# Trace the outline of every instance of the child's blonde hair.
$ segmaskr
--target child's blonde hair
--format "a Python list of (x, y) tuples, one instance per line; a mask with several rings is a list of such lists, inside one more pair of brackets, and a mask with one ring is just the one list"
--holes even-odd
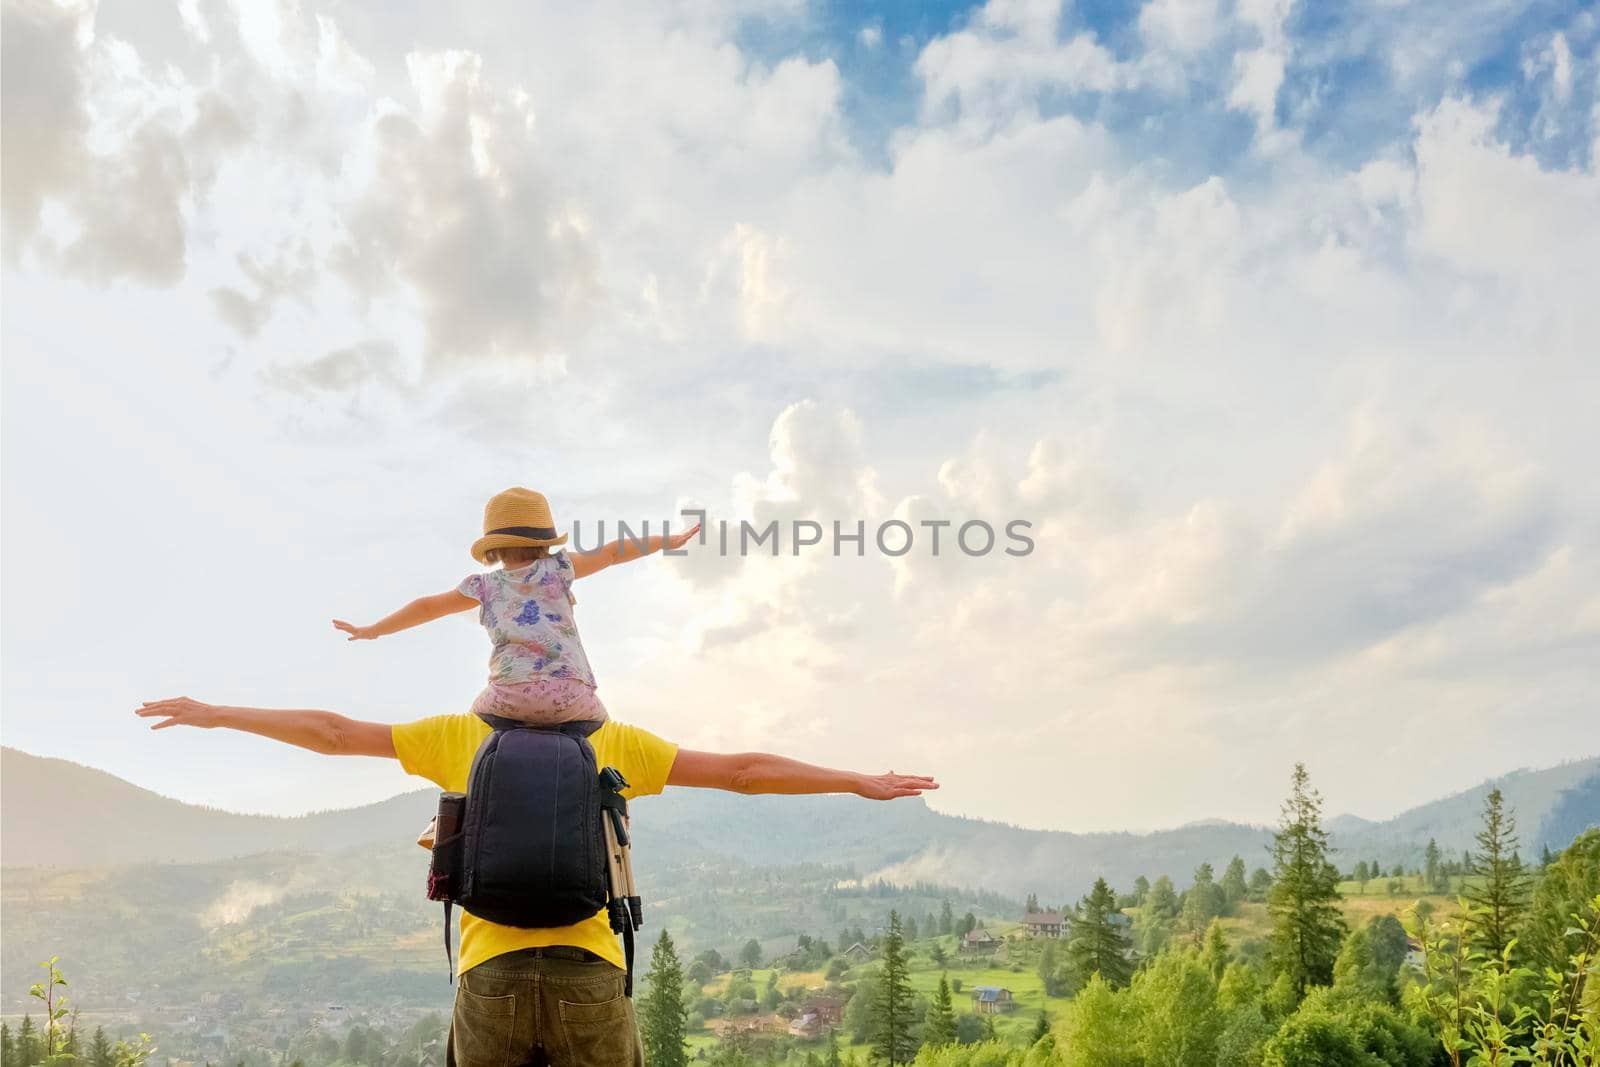
[(511, 547), (492, 548), (484, 551), (485, 562), (515, 565), (523, 565), (548, 556), (548, 546), (513, 546)]

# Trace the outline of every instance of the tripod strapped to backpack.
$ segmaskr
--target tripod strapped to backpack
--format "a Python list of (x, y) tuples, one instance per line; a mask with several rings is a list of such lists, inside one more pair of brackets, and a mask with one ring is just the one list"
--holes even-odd
[(633, 878), (624, 777), (612, 767), (599, 768), (588, 738), (601, 724), (587, 720), (545, 728), (483, 715), (493, 729), (475, 754), (465, 793), (442, 793), (431, 846), (428, 898), (444, 902), (446, 960), (451, 958), (451, 908), (458, 904), (471, 915), (503, 925), (532, 929), (570, 926), (606, 911), (612, 930), (621, 935), (626, 955), (626, 995), (632, 996), (636, 930), (642, 925), (642, 904)]
[(615, 768), (607, 767), (600, 771), (600, 782), (602, 790), (603, 832), (606, 844), (609, 893), (608, 913), (611, 929), (622, 936), (627, 964), (626, 993), (631, 996), (635, 949), (635, 931), (642, 927), (642, 902), (635, 883), (631, 860), (631, 841), (628, 830), (628, 817), (626, 801), (621, 792), (629, 784)]

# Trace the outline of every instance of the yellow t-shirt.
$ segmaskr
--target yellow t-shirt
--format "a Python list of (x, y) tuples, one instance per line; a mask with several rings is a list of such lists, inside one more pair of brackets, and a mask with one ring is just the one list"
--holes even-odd
[[(473, 757), (490, 728), (474, 714), (457, 714), (432, 717), (391, 728), (395, 750), (404, 771), (430, 780), (446, 791), (465, 792)], [(588, 919), (568, 927), (527, 929), (503, 926), (462, 912), (461, 916), (458, 974), (490, 959), (523, 948), (569, 946), (585, 949), (622, 968), (626, 959), (603, 911)], [(678, 747), (644, 730), (608, 720), (589, 739), (600, 767), (614, 766), (630, 784), (623, 794), (629, 798), (660, 794), (677, 756)]]

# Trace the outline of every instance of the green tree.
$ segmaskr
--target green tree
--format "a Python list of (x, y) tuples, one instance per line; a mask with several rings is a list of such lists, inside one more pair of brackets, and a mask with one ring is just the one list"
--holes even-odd
[(1439, 890), (1439, 886), (1441, 874), (1441, 853), (1434, 838), (1430, 838), (1425, 849), (1423, 874), (1425, 886), (1435, 891)]
[(1067, 1007), (1057, 1027), (1063, 1067), (1141, 1067), (1144, 1061), (1139, 1049), (1137, 1015), (1128, 992), (1115, 990), (1096, 974)]
[(1048, 1015), (1041, 1010), (1029, 1043), (1034, 1046), (1050, 1034), (1050, 1023)]
[(1140, 950), (1145, 955), (1152, 956), (1160, 952), (1165, 946), (1178, 913), (1178, 899), (1171, 878), (1162, 874), (1150, 888), (1138, 917), (1137, 935)]
[(751, 969), (759, 967), (762, 957), (762, 950), (760, 942), (751, 937), (740, 950), (739, 961), (744, 968)]
[(1195, 872), (1193, 884), (1184, 899), (1182, 918), (1183, 924), (1196, 946), (1200, 944), (1211, 921), (1222, 913), (1225, 901), (1223, 891), (1215, 882), (1213, 868), (1209, 863), (1201, 863)]
[(669, 933), (663, 930), (653, 949), (650, 966), (645, 977), (646, 993), (640, 1006), (640, 1030), (647, 1064), (651, 1067), (686, 1067), (688, 1060), (686, 1037), (687, 1014), (683, 1003), (684, 979), (682, 966)]
[(1352, 879), (1358, 884), (1358, 893), (1364, 895), (1365, 891), (1365, 884), (1371, 879), (1371, 873), (1366, 861), (1358, 861), (1352, 873)]
[(1147, 877), (1141, 874), (1135, 879), (1134, 886), (1135, 905), (1142, 907), (1150, 893), (1151, 885)]
[(18, 1062), (13, 1037), (9, 1025), (0, 1020), (0, 1065), (7, 1065)]
[(1515, 929), (1527, 907), (1527, 878), (1519, 861), (1514, 858), (1517, 844), (1514, 815), (1505, 807), (1501, 791), (1497, 788), (1490, 791), (1485, 804), (1482, 830), (1475, 836), (1480, 850), (1473, 855), (1471, 871), (1475, 877), (1464, 892), (1469, 905), (1467, 924), (1471, 942), (1491, 958), (1499, 958), (1515, 935)]
[(1397, 917), (1392, 915), (1373, 916), (1368, 922), (1366, 930), (1370, 942), (1375, 967), (1390, 998), (1395, 998), (1398, 993), (1398, 975), (1409, 949), (1408, 938), (1404, 927)]
[(1233, 961), (1227, 965), (1218, 984), (1218, 1005), (1224, 1012), (1231, 1012), (1260, 1001), (1263, 996), (1263, 990), (1255, 969)]
[(1546, 864), (1535, 885), (1520, 944), (1531, 964), (1538, 968), (1566, 969), (1569, 959), (1579, 948), (1572, 916), (1582, 913), (1590, 901), (1600, 896), (1600, 828), (1594, 828), (1578, 836), (1570, 846)]
[(1230, 861), (1221, 880), (1221, 887), (1226, 907), (1230, 910), (1249, 896), (1245, 865), (1242, 857), (1235, 855)]
[(52, 956), (38, 965), (48, 971), (44, 981), (33, 983), (28, 995), (40, 1001), (45, 1010), (45, 1021), (43, 1035), (42, 1059), (48, 1060), (62, 1050), (62, 1043), (66, 1033), (66, 1025), (63, 1021), (71, 1011), (64, 991), (68, 984), (58, 965), (60, 957)]
[(1333, 967), (1333, 988), (1350, 996), (1381, 1000), (1387, 999), (1390, 994), (1390, 984), (1375, 959), (1367, 930), (1354, 930), (1344, 941)]
[(1288, 975), (1296, 993), (1302, 997), (1310, 986), (1330, 983), (1334, 964), (1346, 926), (1338, 907), (1338, 873), (1328, 858), (1328, 835), (1320, 826), (1321, 797), (1311, 786), (1304, 764), (1297, 763), (1293, 772), (1291, 797), (1286, 801), (1272, 847), (1274, 863), (1273, 883), (1267, 897), (1272, 924), (1272, 962), (1279, 973)]
[(1263, 868), (1259, 867), (1252, 872), (1250, 880), (1250, 899), (1257, 902), (1262, 902), (1266, 900), (1272, 884), (1272, 875)]
[(872, 1049), (877, 1058), (889, 1064), (910, 1063), (916, 1054), (917, 1044), (911, 1032), (912, 1014), (912, 996), (903, 949), (903, 933), (898, 911), (891, 911), (889, 928), (883, 942), (883, 963), (873, 1019)]
[(1267, 1019), (1262, 1006), (1258, 1001), (1253, 1001), (1225, 1014), (1223, 1027), (1217, 1038), (1217, 1067), (1261, 1067), (1264, 1046), (1276, 1029)]
[(1041, 911), (1036, 893), (1028, 893), (1025, 904), (1025, 914), (1035, 914)]
[(1150, 889), (1144, 907), (1152, 916), (1167, 919), (1176, 918), (1178, 911), (1178, 899), (1171, 878), (1162, 874)]
[(17, 1060), (21, 1067), (33, 1067), (43, 1059), (39, 1038), (30, 1014), (25, 1014), (20, 1024), (16, 1038)]
[(1230, 954), (1228, 941), (1220, 921), (1214, 919), (1208, 928), (1202, 951), (1202, 959), (1215, 981), (1220, 981), (1229, 963)]
[(954, 932), (954, 921), (950, 902), (946, 899), (942, 904), (938, 924), (938, 934), (946, 937)]
[(1046, 941), (1041, 951), (1037, 971), (1048, 994), (1049, 988), (1055, 979), (1055, 975), (1058, 965), (1054, 945), (1051, 941)]
[(1138, 1014), (1138, 1045), (1147, 1064), (1160, 1064), (1164, 1067), (1213, 1067), (1222, 1018), (1216, 1003), (1216, 986), (1209, 970), (1196, 952), (1190, 950), (1161, 954), (1135, 976), (1130, 991)]
[(931, 1047), (938, 1047), (954, 1043), (956, 1039), (956, 1020), (947, 975), (941, 975), (935, 994), (926, 1011), (924, 1026), (924, 1045)]
[(1115, 909), (1115, 895), (1103, 878), (1097, 878), (1089, 895), (1085, 897), (1070, 923), (1070, 938), (1067, 948), (1067, 965), (1077, 987), (1083, 987), (1091, 976), (1098, 974), (1115, 987), (1127, 984), (1132, 968), (1128, 956), (1128, 942), (1112, 917), (1121, 915)]
[(345, 1040), (343, 1054), (345, 1060), (353, 1064), (362, 1064), (367, 1062), (368, 1056), (368, 1038), (367, 1031), (362, 1027), (357, 1025), (351, 1027)]

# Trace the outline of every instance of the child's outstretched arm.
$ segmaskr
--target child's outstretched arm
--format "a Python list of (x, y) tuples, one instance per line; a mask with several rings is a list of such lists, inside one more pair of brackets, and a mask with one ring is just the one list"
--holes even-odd
[(418, 598), (392, 614), (369, 626), (357, 626), (342, 620), (333, 620), (334, 628), (349, 635), (348, 640), (368, 640), (394, 633), (479, 606), (478, 601), (455, 590), (439, 594)]
[(688, 529), (668, 536), (654, 535), (644, 539), (620, 539), (608, 543), (591, 552), (575, 553), (570, 557), (575, 578), (581, 578), (613, 565), (631, 561), (667, 548), (674, 550), (680, 549), (700, 531), (700, 523)]

